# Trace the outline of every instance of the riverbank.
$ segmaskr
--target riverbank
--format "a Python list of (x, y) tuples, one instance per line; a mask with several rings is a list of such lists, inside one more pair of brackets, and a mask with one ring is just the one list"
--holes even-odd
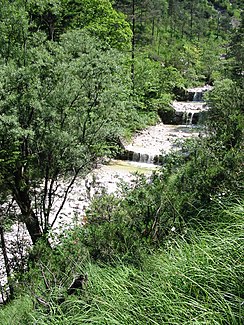
[[(153, 164), (154, 157), (164, 154), (168, 154), (171, 150), (179, 150), (183, 140), (198, 136), (204, 131), (196, 125), (189, 124), (179, 125), (168, 125), (163, 123), (159, 123), (135, 134), (129, 144), (125, 145), (125, 149), (134, 153), (131, 157), (137, 161), (131, 161), (111, 160), (106, 164), (101, 164), (84, 178), (77, 177), (76, 181), (71, 188), (59, 216), (53, 225), (52, 232), (54, 235), (76, 225), (82, 226), (84, 222), (83, 220), (86, 210), (94, 197), (104, 191), (108, 193), (115, 193), (119, 184), (123, 181), (128, 183), (132, 181), (134, 177), (132, 173), (138, 172), (148, 175), (158, 167)], [(15, 261), (24, 258), (27, 250), (31, 243), (28, 233), (23, 223), (14, 224), (11, 230), (5, 233), (7, 251), (10, 261)], [(50, 224), (54, 222), (55, 215), (62, 203), (69, 181), (60, 180), (58, 184), (58, 191), (50, 213)], [(0, 283), (3, 287), (6, 282), (6, 277), (3, 257), (0, 259)], [(191, 102), (184, 102), (184, 109), (191, 111), (193, 106), (197, 105), (199, 111), (203, 107), (204, 103), (195, 103)], [(190, 91), (201, 92), (201, 87)], [(12, 207), (15, 209), (15, 213), (19, 213), (17, 207)], [(183, 103), (179, 103), (180, 107)]]

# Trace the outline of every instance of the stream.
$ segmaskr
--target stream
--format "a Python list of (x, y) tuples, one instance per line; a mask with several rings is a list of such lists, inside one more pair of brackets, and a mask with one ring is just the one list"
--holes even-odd
[[(188, 91), (191, 96), (191, 100), (179, 102), (174, 101), (172, 104), (174, 111), (174, 116), (170, 117), (171, 124), (167, 123), (167, 116), (166, 120), (137, 133), (129, 144), (124, 144), (128, 155), (123, 157), (123, 160), (111, 160), (105, 165), (100, 165), (83, 179), (78, 177), (70, 192), (60, 216), (54, 226), (54, 233), (62, 231), (75, 224), (83, 225), (83, 217), (86, 209), (89, 205), (94, 195), (99, 194), (102, 187), (109, 193), (115, 193), (117, 188), (121, 181), (130, 182), (133, 178), (133, 172), (139, 172), (148, 175), (158, 168), (157, 162), (160, 155), (169, 153), (172, 150), (180, 150), (179, 141), (189, 138), (196, 137), (204, 130), (196, 124), (201, 120), (199, 115), (207, 111), (206, 105), (202, 100), (202, 96), (203, 92), (209, 90), (208, 86), (190, 89)], [(7, 247), (13, 247), (17, 242), (17, 257), (25, 256), (26, 247), (30, 246), (30, 241), (29, 236), (22, 223), (13, 225), (11, 231), (5, 233), (5, 239)], [(65, 182), (61, 182), (59, 194), (53, 206), (53, 216), (60, 205), (64, 191), (66, 187)], [(6, 277), (3, 257), (0, 253), (0, 289), (6, 284)], [(9, 257), (11, 261), (13, 256), (9, 249)], [(3, 300), (0, 291), (0, 302)]]

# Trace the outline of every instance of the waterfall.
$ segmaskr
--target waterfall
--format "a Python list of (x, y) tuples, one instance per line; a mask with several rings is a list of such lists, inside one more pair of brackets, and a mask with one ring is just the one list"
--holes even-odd
[[(187, 101), (173, 101), (171, 109), (162, 110), (161, 115), (159, 114), (163, 123), (163, 126), (156, 125), (138, 133), (131, 144), (125, 145), (122, 153), (116, 158), (137, 163), (141, 163), (155, 165), (162, 164), (162, 157), (172, 150), (178, 150), (178, 147), (176, 139), (180, 137), (180, 139), (189, 137), (200, 128), (194, 128), (194, 126), (203, 121), (206, 114), (207, 114), (208, 108), (206, 104), (203, 100), (203, 93), (211, 88), (208, 85), (203, 87), (193, 88), (188, 90)], [(171, 127), (172, 126), (178, 126), (176, 127)]]
[(126, 149), (123, 154), (118, 157), (119, 159), (126, 160), (134, 162), (142, 163), (147, 164), (157, 164), (159, 160), (159, 156), (157, 155), (142, 153), (130, 150)]
[(140, 160), (140, 153), (133, 152), (132, 157), (132, 159), (131, 160), (135, 162), (139, 162)]
[(190, 111), (186, 112), (185, 113), (185, 117), (186, 125), (192, 125), (193, 123), (194, 112)]
[(207, 87), (191, 89), (189, 91), (188, 101), (173, 101), (172, 106), (173, 110), (161, 115), (162, 122), (166, 124), (183, 125), (187, 125), (185, 126), (200, 124), (203, 120), (202, 115), (206, 114), (208, 108), (206, 104), (203, 99), (203, 94), (209, 87), (205, 86)]
[(194, 92), (193, 98), (193, 102), (201, 102), (202, 101), (203, 93), (204, 92)]
[(183, 114), (182, 120), (182, 124), (188, 126), (192, 126), (197, 124), (201, 123), (203, 113), (202, 111), (190, 110), (186, 110)]
[(151, 164), (155, 163), (154, 162), (155, 156), (153, 155), (151, 155), (143, 153), (133, 152), (131, 161), (142, 163)]

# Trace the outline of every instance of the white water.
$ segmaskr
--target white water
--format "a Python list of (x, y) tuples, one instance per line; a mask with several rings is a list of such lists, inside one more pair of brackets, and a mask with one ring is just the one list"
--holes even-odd
[(173, 101), (173, 105), (172, 103), (174, 109), (179, 112), (186, 112), (184, 111), (191, 112), (199, 112), (207, 110), (207, 106), (206, 106), (205, 102), (191, 101), (193, 102), (183, 102)]
[(200, 93), (211, 90), (212, 88), (212, 86), (208, 85), (204, 85), (204, 86), (192, 88), (188, 88), (187, 91), (187, 92), (192, 93), (198, 93), (196, 92)]
[(176, 145), (179, 141), (199, 135), (199, 129), (192, 127), (190, 128), (186, 125), (166, 125), (162, 123), (158, 124), (147, 129), (142, 131), (135, 136), (130, 144), (126, 145), (125, 148), (130, 151), (134, 152), (133, 161), (139, 161), (138, 158), (139, 156), (148, 155), (150, 158), (152, 164), (153, 161), (153, 157), (157, 156), (163, 153), (167, 154), (172, 150), (177, 150), (180, 148)]

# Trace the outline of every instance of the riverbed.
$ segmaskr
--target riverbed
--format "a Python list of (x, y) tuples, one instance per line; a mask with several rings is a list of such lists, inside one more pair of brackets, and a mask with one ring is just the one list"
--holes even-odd
[[(60, 215), (54, 225), (54, 232), (60, 232), (77, 223), (82, 226), (83, 222), (83, 217), (87, 208), (95, 195), (99, 195), (104, 190), (108, 193), (116, 193), (118, 187), (121, 182), (129, 182), (133, 180), (135, 172), (149, 175), (154, 171), (161, 167), (153, 163), (153, 157), (166, 154), (173, 150), (179, 150), (180, 144), (183, 140), (198, 136), (204, 131), (197, 126), (189, 124), (175, 125), (167, 125), (159, 122), (157, 125), (151, 126), (146, 129), (139, 132), (134, 136), (129, 144), (125, 144), (125, 148), (133, 152), (137, 155), (147, 155), (149, 158), (146, 163), (142, 161), (111, 160), (95, 169), (84, 178), (77, 178), (68, 196)], [(25, 248), (31, 245), (29, 237), (24, 225), (20, 223), (13, 225), (11, 230), (5, 234), (6, 243), (7, 247), (12, 247), (15, 243), (20, 249), (18, 256), (25, 255)], [(51, 222), (60, 205), (68, 182), (60, 181), (59, 188), (59, 192), (54, 203), (51, 215)], [(181, 102), (172, 103), (179, 109), (198, 111), (202, 109), (204, 103)], [(6, 279), (3, 257), (1, 255), (0, 262), (0, 284), (4, 286)], [(9, 250), (9, 258), (12, 260), (13, 256)]]

